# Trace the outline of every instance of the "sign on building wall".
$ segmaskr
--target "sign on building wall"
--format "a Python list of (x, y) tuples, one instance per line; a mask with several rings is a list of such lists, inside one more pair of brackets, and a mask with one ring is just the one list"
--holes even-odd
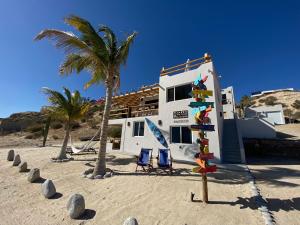
[(182, 110), (180, 111), (174, 111), (173, 114), (173, 119), (179, 119), (188, 118), (188, 110)]

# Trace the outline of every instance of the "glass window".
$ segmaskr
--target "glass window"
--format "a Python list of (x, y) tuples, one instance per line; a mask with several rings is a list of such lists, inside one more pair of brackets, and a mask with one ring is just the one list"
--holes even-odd
[(144, 122), (134, 122), (134, 129), (133, 136), (144, 136)]
[(167, 91), (167, 102), (174, 101), (174, 87), (170, 88), (168, 88)]
[(172, 137), (171, 139), (172, 143), (180, 143), (180, 127), (173, 127), (171, 129), (171, 133)]
[(222, 94), (222, 102), (223, 106), (225, 104), (227, 104), (227, 99), (226, 94)]
[(184, 85), (175, 87), (175, 100), (179, 100), (191, 98), (190, 93), (192, 90), (192, 86), (191, 84), (188, 84)]
[(174, 143), (183, 143), (188, 144), (192, 143), (192, 135), (191, 130), (187, 127), (184, 126), (180, 127), (171, 127), (171, 142)]
[(182, 139), (182, 143), (188, 143), (188, 144), (192, 143), (192, 139), (191, 130), (187, 127), (181, 127), (181, 133)]

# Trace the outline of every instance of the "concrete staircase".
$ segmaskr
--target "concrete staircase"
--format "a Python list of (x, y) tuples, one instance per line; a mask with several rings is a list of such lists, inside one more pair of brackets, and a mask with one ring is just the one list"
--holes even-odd
[(239, 140), (236, 122), (235, 119), (224, 119), (223, 128), (223, 145), (222, 149), (223, 163), (241, 163), (242, 161), (240, 149)]

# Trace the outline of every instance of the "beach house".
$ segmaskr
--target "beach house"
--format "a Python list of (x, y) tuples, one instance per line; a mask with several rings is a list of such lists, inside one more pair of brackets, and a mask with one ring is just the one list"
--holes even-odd
[(210, 147), (210, 152), (213, 152), (217, 162), (222, 162), (223, 113), (222, 102), (222, 95), (219, 82), (219, 78), (217, 74), (211, 57), (206, 53), (204, 57), (193, 60), (189, 60), (185, 63), (168, 68), (163, 68), (160, 74), (158, 83), (153, 85), (143, 87), (137, 91), (118, 95), (113, 97), (113, 107), (110, 115), (109, 126), (122, 126), (119, 151), (130, 152), (128, 153), (138, 154), (141, 148), (153, 148), (154, 154), (157, 154), (158, 148), (164, 148), (147, 125), (145, 118), (147, 118), (154, 123), (164, 136), (172, 153), (172, 157), (176, 160), (193, 161), (195, 153), (199, 152), (199, 147), (197, 143), (197, 132), (191, 131), (190, 126), (195, 123), (193, 112), (193, 108), (189, 107), (190, 102), (194, 100), (191, 94), (192, 88), (192, 84), (195, 80), (208, 75), (207, 81), (205, 83), (207, 90), (212, 90), (212, 95), (206, 100), (214, 103), (214, 107), (209, 114), (210, 122), (214, 127), (214, 131), (206, 132)]

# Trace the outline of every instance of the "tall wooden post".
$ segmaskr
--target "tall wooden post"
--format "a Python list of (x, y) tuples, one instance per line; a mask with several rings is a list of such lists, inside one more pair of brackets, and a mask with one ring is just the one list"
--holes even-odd
[(202, 186), (203, 197), (203, 201), (204, 203), (208, 203), (208, 190), (207, 181), (207, 177), (205, 173), (202, 173), (202, 182), (203, 188)]

